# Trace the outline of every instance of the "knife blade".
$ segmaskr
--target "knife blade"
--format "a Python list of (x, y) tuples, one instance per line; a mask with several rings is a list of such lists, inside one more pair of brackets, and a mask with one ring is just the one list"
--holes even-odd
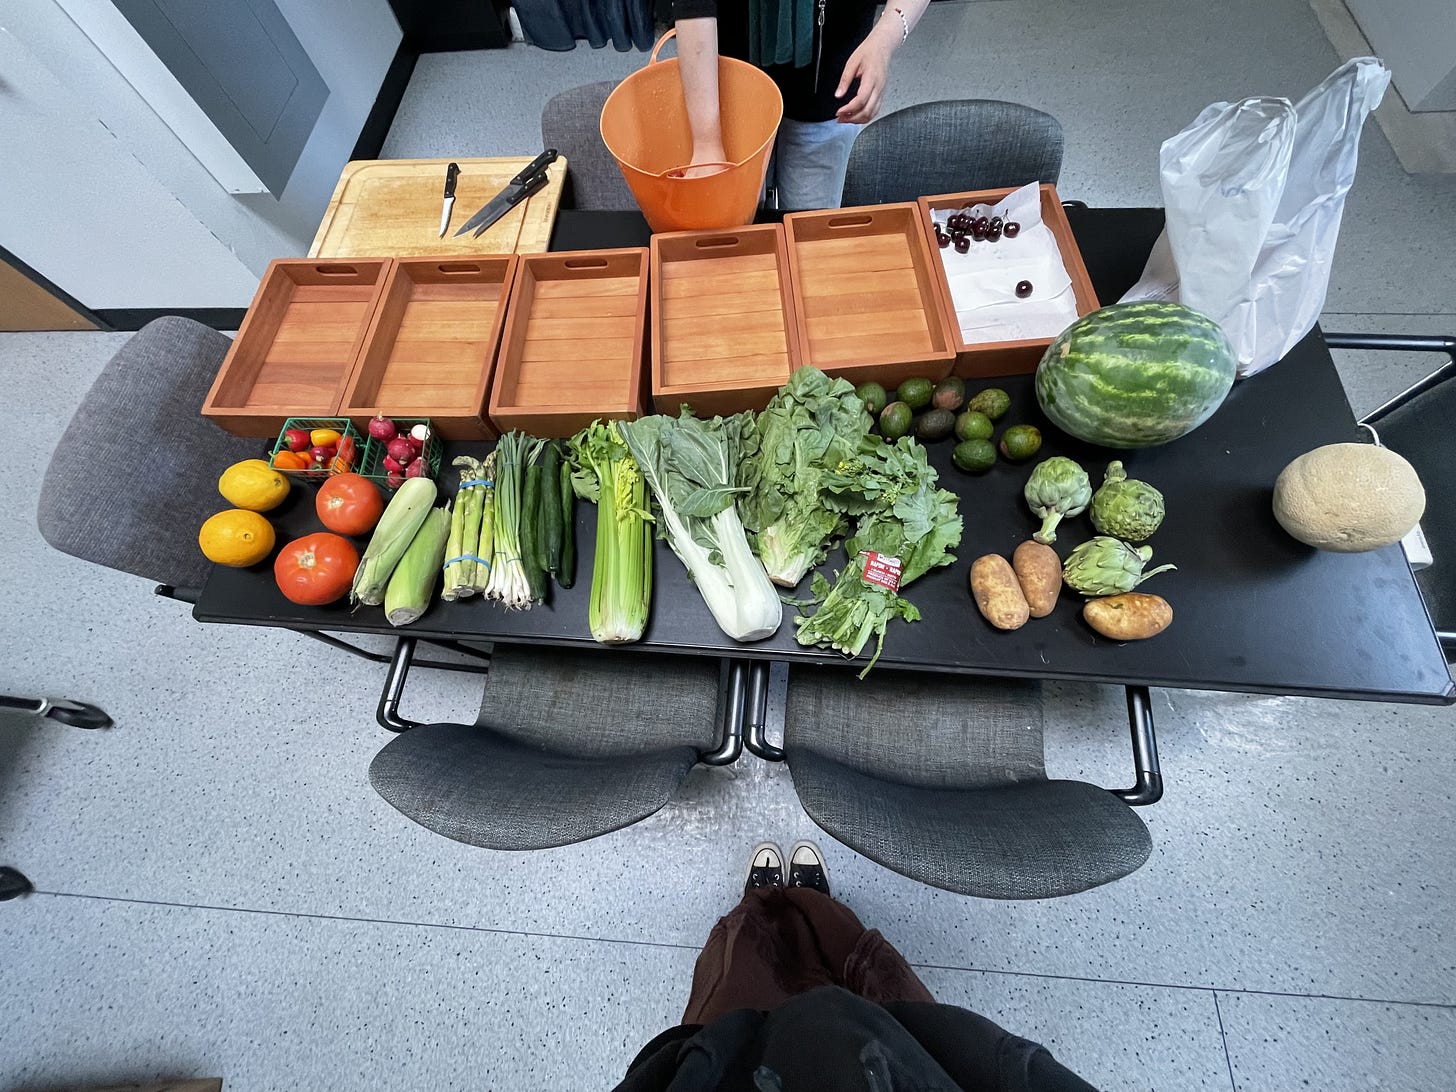
[(456, 237), (473, 230), (477, 238), (514, 206), (544, 186), (547, 180), (546, 168), (560, 156), (556, 150), (548, 148), (523, 168), (501, 191), (479, 210), (455, 233)]
[(443, 238), (448, 228), (455, 198), (456, 181), (460, 172), (458, 164), (452, 162), (448, 164), (444, 188), (439, 233), (439, 237)]

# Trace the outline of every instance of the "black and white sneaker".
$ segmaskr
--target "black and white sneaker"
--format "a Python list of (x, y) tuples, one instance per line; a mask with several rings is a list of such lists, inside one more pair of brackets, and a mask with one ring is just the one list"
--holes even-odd
[(827, 896), (831, 894), (827, 874), (827, 867), (818, 848), (813, 842), (799, 841), (794, 846), (791, 854), (787, 884), (791, 887), (813, 889)]
[(756, 847), (751, 856), (744, 887), (745, 894), (755, 889), (782, 888), (785, 882), (782, 851), (775, 842), (763, 842)]

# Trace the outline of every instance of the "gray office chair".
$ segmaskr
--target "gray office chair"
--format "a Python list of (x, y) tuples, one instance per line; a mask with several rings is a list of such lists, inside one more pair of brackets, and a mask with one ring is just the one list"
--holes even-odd
[(68, 424), (44, 475), (38, 510), (39, 530), (48, 543), (65, 553), (176, 588), (199, 588), (210, 566), (197, 547), (195, 531), (208, 516), (229, 506), (216, 492), (220, 468), (264, 453), (262, 441), (230, 436), (199, 415), (202, 404), (231, 342), (227, 336), (187, 318), (168, 316), (154, 320), (130, 338), (105, 366)]
[(1415, 575), (1449, 661), (1456, 661), (1456, 434), (1450, 426), (1456, 415), (1456, 336), (1324, 333), (1330, 349), (1434, 352), (1448, 356), (1448, 362), (1370, 414), (1361, 421), (1375, 429), (1384, 444), (1410, 461), (1427, 492), (1427, 507), (1421, 523), (1433, 556), (1433, 564)]
[(566, 207), (597, 210), (635, 210), (638, 206), (617, 165), (601, 138), (600, 121), (603, 104), (616, 85), (616, 81), (602, 81), (569, 89), (552, 97), (543, 108), (541, 118), (543, 146), (557, 149), (567, 160), (567, 193), (564, 199)]
[(1147, 861), (1153, 844), (1145, 824), (1117, 794), (1085, 782), (1049, 779), (1045, 772), (1040, 688), (1036, 683), (977, 681), (880, 672), (866, 685), (842, 670), (795, 667), (790, 674), (783, 748), (799, 798), (810, 817), (833, 837), (887, 868), (934, 887), (983, 898), (1034, 899), (1074, 894), (1128, 875)]
[(434, 832), (470, 845), (499, 850), (535, 850), (572, 844), (631, 825), (656, 812), (673, 797), (695, 764), (728, 765), (741, 754), (741, 667), (688, 657), (660, 665), (629, 653), (611, 654), (497, 645), (476, 724), (437, 723), (416, 726), (381, 708), (380, 722), (401, 732), (371, 762), (369, 777), (378, 794), (407, 817)]
[(856, 139), (849, 158), (842, 201), (844, 207), (915, 200), (918, 196), (1058, 181), (1064, 149), (1062, 126), (1053, 116), (1024, 105), (996, 100), (954, 100), (917, 104), (886, 115), (869, 124)]

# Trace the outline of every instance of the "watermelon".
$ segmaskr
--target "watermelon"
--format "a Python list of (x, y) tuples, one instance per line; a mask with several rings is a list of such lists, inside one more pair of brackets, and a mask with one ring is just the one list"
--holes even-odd
[(1036, 396), (1046, 416), (1063, 431), (1085, 441), (1110, 448), (1137, 448), (1163, 444), (1185, 435), (1207, 420), (1224, 401), (1235, 379), (1236, 357), (1228, 338), (1214, 320), (1179, 303), (1147, 301), (1110, 305), (1080, 318), (1051, 343), (1039, 364), (1035, 379)]

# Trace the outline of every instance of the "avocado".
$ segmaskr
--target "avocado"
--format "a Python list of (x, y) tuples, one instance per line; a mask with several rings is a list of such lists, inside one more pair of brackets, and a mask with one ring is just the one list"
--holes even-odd
[(881, 384), (874, 382), (867, 382), (856, 388), (856, 395), (861, 399), (869, 413), (873, 416), (879, 415), (889, 401), (886, 389)]
[(896, 393), (897, 400), (903, 402), (911, 409), (917, 411), (925, 408), (930, 404), (935, 387), (929, 379), (919, 378), (911, 378), (901, 383)]
[(906, 435), (910, 430), (913, 416), (910, 407), (902, 401), (889, 403), (880, 414), (880, 429), (885, 440), (892, 442)]
[(959, 411), (964, 404), (966, 396), (964, 381), (958, 377), (953, 376), (941, 381), (934, 389), (932, 397), (932, 404), (937, 408), (954, 412)]
[(955, 415), (948, 409), (935, 408), (928, 411), (919, 418), (916, 427), (917, 438), (924, 442), (932, 442), (942, 440), (950, 435), (955, 425)]

